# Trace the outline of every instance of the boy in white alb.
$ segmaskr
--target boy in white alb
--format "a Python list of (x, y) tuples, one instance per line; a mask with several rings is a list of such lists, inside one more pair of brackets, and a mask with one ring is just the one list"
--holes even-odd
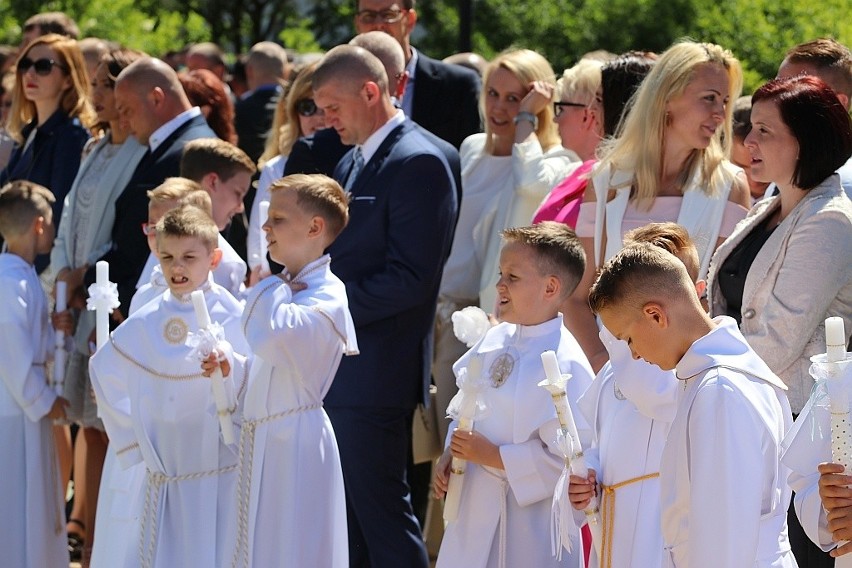
[[(589, 567), (642, 568), (661, 565), (663, 549), (661, 529), (659, 472), (662, 453), (669, 427), (677, 409), (677, 379), (672, 371), (665, 371), (641, 359), (634, 359), (628, 345), (614, 337), (606, 328), (601, 328), (600, 338), (611, 357), (577, 403), (593, 431), (592, 445), (585, 453), (590, 475), (586, 480), (572, 475), (568, 494), (575, 511), (574, 519), (581, 525), (587, 521), (582, 513), (588, 506), (597, 481), (601, 481), (601, 492), (598, 496), (603, 529), (602, 555), (599, 559), (593, 547)], [(686, 230), (675, 223), (653, 223), (626, 233), (624, 243), (643, 242), (650, 243), (672, 253), (684, 263), (700, 298), (706, 285), (703, 280), (698, 280), (699, 264), (698, 253)]]
[(817, 385), (784, 441), (782, 463), (791, 470), (788, 482), (794, 493), (794, 505), (797, 516), (807, 536), (824, 551), (831, 551), (835, 568), (852, 568), (852, 529), (852, 478), (840, 464), (832, 463), (832, 430), (828, 394), (823, 386)]
[(268, 220), (264, 225), (270, 258), (286, 267), (284, 273), (263, 279), (249, 292), (242, 324), (254, 357), (243, 404), (243, 434), (240, 442), (245, 458), (241, 464), (239, 492), (239, 534), (234, 566), (340, 568), (349, 567), (346, 504), (339, 454), (334, 432), (322, 404), (343, 355), (357, 355), (358, 350), (344, 285), (329, 269), (330, 256), (323, 253), (348, 223), (348, 198), (338, 183), (324, 175), (293, 175), (274, 182), (270, 187), (271, 196)]
[(33, 265), (36, 255), (50, 252), (54, 235), (51, 206), (54, 201), (53, 195), (43, 187), (27, 181), (14, 181), (0, 189), (0, 231), (7, 245), (7, 252), (0, 255), (0, 327), (3, 331), (0, 349), (0, 446), (3, 450), (0, 490), (0, 532), (3, 536), (2, 565), (21, 568), (67, 567), (69, 562), (65, 526), (64, 500), (51, 420), (65, 417), (67, 402), (50, 388), (45, 371), (46, 361), (54, 346), (53, 333), (48, 315), (47, 300)]
[(589, 294), (590, 306), (616, 338), (626, 341), (635, 357), (640, 357), (664, 370), (673, 370), (683, 387), (678, 389), (677, 411), (667, 437), (660, 465), (660, 476), (664, 567), (717, 568), (776, 567), (791, 568), (796, 567), (787, 536), (786, 514), (790, 499), (786, 468), (780, 464), (781, 442), (792, 421), (783, 383), (749, 347), (733, 319), (724, 316), (711, 320), (700, 304), (693, 283), (682, 262), (668, 252), (645, 242), (629, 245), (607, 262)]
[[(468, 461), (457, 520), (447, 524), (437, 562), (438, 567), (480, 568), (504, 566), (580, 566), (583, 557), (578, 534), (574, 535), (572, 552), (558, 560), (551, 554), (550, 517), (552, 495), (563, 465), (563, 457), (555, 444), (559, 425), (551, 395), (537, 384), (545, 377), (540, 355), (545, 350), (555, 350), (561, 371), (572, 375), (566, 386), (571, 407), (591, 383), (593, 373), (579, 345), (562, 323), (562, 316), (558, 311), (559, 304), (574, 290), (584, 270), (585, 258), (581, 245), (572, 230), (563, 224), (547, 222), (530, 227), (508, 229), (503, 232), (504, 243), (499, 262), (501, 277), (496, 286), (500, 324), (490, 328), (481, 341), (455, 363), (454, 371), (458, 377), (474, 357), (481, 358), (483, 373), (490, 378), (482, 395), (486, 414), (476, 419), (474, 433), (456, 430), (457, 420), (451, 425), (452, 436), (436, 467), (434, 483), (437, 498), (446, 494), (452, 456)], [(588, 429), (580, 423), (582, 443), (588, 444)], [(451, 409), (459, 403), (455, 398)]]
[[(202, 376), (198, 361), (187, 358), (192, 350), (186, 343), (189, 331), (198, 332), (198, 325), (190, 295), (194, 290), (203, 290), (211, 321), (222, 326), (227, 340), (238, 353), (248, 353), (239, 324), (242, 306), (224, 289), (213, 282), (210, 273), (219, 259), (217, 226), (205, 212), (189, 205), (168, 212), (157, 224), (157, 247), (168, 291), (135, 312), (112, 333), (111, 341), (91, 358), (90, 371), (104, 422), (120, 464), (126, 468), (143, 461), (147, 470), (145, 486), (136, 503), (141, 525), (141, 542), (133, 542), (122, 558), (107, 559), (110, 566), (172, 567), (177, 566), (226, 566), (232, 556), (236, 533), (237, 448), (223, 445), (210, 381)], [(246, 384), (247, 372), (241, 357), (229, 353), (231, 371), (224, 382), (227, 394), (235, 401)]]

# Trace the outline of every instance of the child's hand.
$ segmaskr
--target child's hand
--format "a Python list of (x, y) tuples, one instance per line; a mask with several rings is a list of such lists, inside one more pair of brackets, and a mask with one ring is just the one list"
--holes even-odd
[(470, 432), (455, 429), (451, 441), (450, 447), (453, 457), (464, 459), (471, 462), (500, 469), (504, 469), (504, 465), (499, 451), (499, 447), (492, 443), (485, 437), (476, 431)]
[(592, 469), (588, 469), (588, 478), (584, 478), (570, 474), (569, 481), (569, 493), (568, 498), (573, 508), (581, 511), (587, 508), (592, 497), (596, 496), (596, 472)]
[(221, 368), (223, 378), (229, 376), (231, 369), (227, 357), (222, 357), (218, 351), (214, 350), (201, 364), (202, 372), (203, 376), (210, 378), (217, 368)]
[[(819, 492), (822, 503), (827, 512), (828, 528), (834, 540), (839, 542), (852, 540), (852, 488), (848, 487), (852, 482), (852, 476), (843, 475), (844, 468), (841, 464), (824, 463), (817, 466), (820, 474), (819, 485)], [(831, 556), (836, 557), (852, 552), (852, 544), (848, 543), (831, 551)]]
[(52, 324), (55, 330), (64, 332), (67, 335), (73, 335), (75, 322), (70, 310), (66, 310), (62, 312), (54, 312), (51, 316)]
[(60, 419), (64, 420), (66, 418), (66, 414), (65, 409), (69, 404), (67, 400), (61, 397), (56, 397), (56, 398), (50, 410), (47, 415), (47, 418), (54, 420)]
[(449, 449), (445, 449), (434, 468), (433, 485), (432, 483), (434, 497), (437, 499), (443, 498), (447, 492), (448, 488), (448, 484), (452, 459), (452, 455)]

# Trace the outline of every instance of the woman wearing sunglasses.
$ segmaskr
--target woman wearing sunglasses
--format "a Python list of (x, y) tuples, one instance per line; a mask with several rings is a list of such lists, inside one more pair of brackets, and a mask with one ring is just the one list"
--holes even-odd
[(250, 268), (252, 272), (250, 279), (251, 285), (269, 273), (269, 267), (262, 250), (261, 239), (265, 239), (261, 226), (264, 220), (260, 219), (260, 202), (270, 200), (269, 186), (272, 182), (282, 177), (287, 159), (294, 144), (298, 138), (310, 135), (326, 126), (324, 114), (314, 103), (311, 84), (316, 62), (299, 69), (286, 95), (279, 100), (273, 121), (273, 126), (268, 137), (265, 149), (259, 160), (261, 170), (255, 198), (251, 209), (247, 243)]
[[(54, 193), (56, 200), (53, 206), (54, 221), (58, 224), (65, 198), (70, 189), (80, 164), (82, 150), (89, 137), (89, 130), (97, 121), (89, 99), (89, 83), (84, 60), (76, 41), (56, 34), (48, 34), (32, 41), (21, 54), (16, 65), (16, 77), (7, 130), (17, 143), (7, 166), (0, 174), (0, 186), (12, 180), (26, 179), (47, 187)], [(36, 267), (40, 272), (47, 266), (47, 257), (36, 259)]]
[[(65, 376), (65, 395), (69, 402), (67, 418), (79, 425), (86, 444), (85, 467), (74, 471), (75, 500), (69, 523), (72, 560), (80, 559), (86, 567), (94, 539), (95, 516), (102, 470), (107, 447), (107, 441), (102, 422), (97, 417), (97, 407), (90, 393), (92, 389), (88, 374), (89, 337), (95, 326), (94, 313), (86, 310), (84, 305), (83, 276), (89, 265), (98, 260), (110, 245), (115, 213), (114, 202), (129, 180), (146, 150), (129, 132), (119, 119), (114, 97), (115, 80), (119, 73), (143, 54), (119, 48), (102, 56), (91, 81), (91, 96), (99, 124), (105, 128), (104, 136), (94, 144), (80, 165), (63, 209), (61, 222), (50, 258), (52, 271), (57, 274), (57, 281), (67, 282), (68, 305), (79, 311), (74, 341), (75, 349), (70, 351)], [(79, 529), (88, 530), (84, 538)], [(75, 532), (80, 536), (74, 540), (71, 535)]]

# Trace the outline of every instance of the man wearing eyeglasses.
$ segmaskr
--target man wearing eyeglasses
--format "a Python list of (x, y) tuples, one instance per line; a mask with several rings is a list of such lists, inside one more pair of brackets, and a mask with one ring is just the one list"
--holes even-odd
[(404, 112), (421, 126), (458, 148), (466, 137), (481, 130), (478, 106), (478, 100), (481, 82), (476, 73), (460, 66), (450, 65), (428, 57), (410, 45), (410, 35), (417, 22), (415, 0), (358, 0), (358, 11), (355, 17), (355, 26), (358, 34), (377, 30), (387, 33), (396, 39), (404, 50), (408, 83), (401, 105)]

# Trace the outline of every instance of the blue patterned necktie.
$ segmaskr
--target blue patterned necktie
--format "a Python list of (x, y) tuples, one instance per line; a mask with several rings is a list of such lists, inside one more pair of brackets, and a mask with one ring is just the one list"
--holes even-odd
[(345, 190), (350, 191), (364, 165), (364, 158), (360, 147), (356, 147), (354, 153), (353, 164), (345, 184)]

